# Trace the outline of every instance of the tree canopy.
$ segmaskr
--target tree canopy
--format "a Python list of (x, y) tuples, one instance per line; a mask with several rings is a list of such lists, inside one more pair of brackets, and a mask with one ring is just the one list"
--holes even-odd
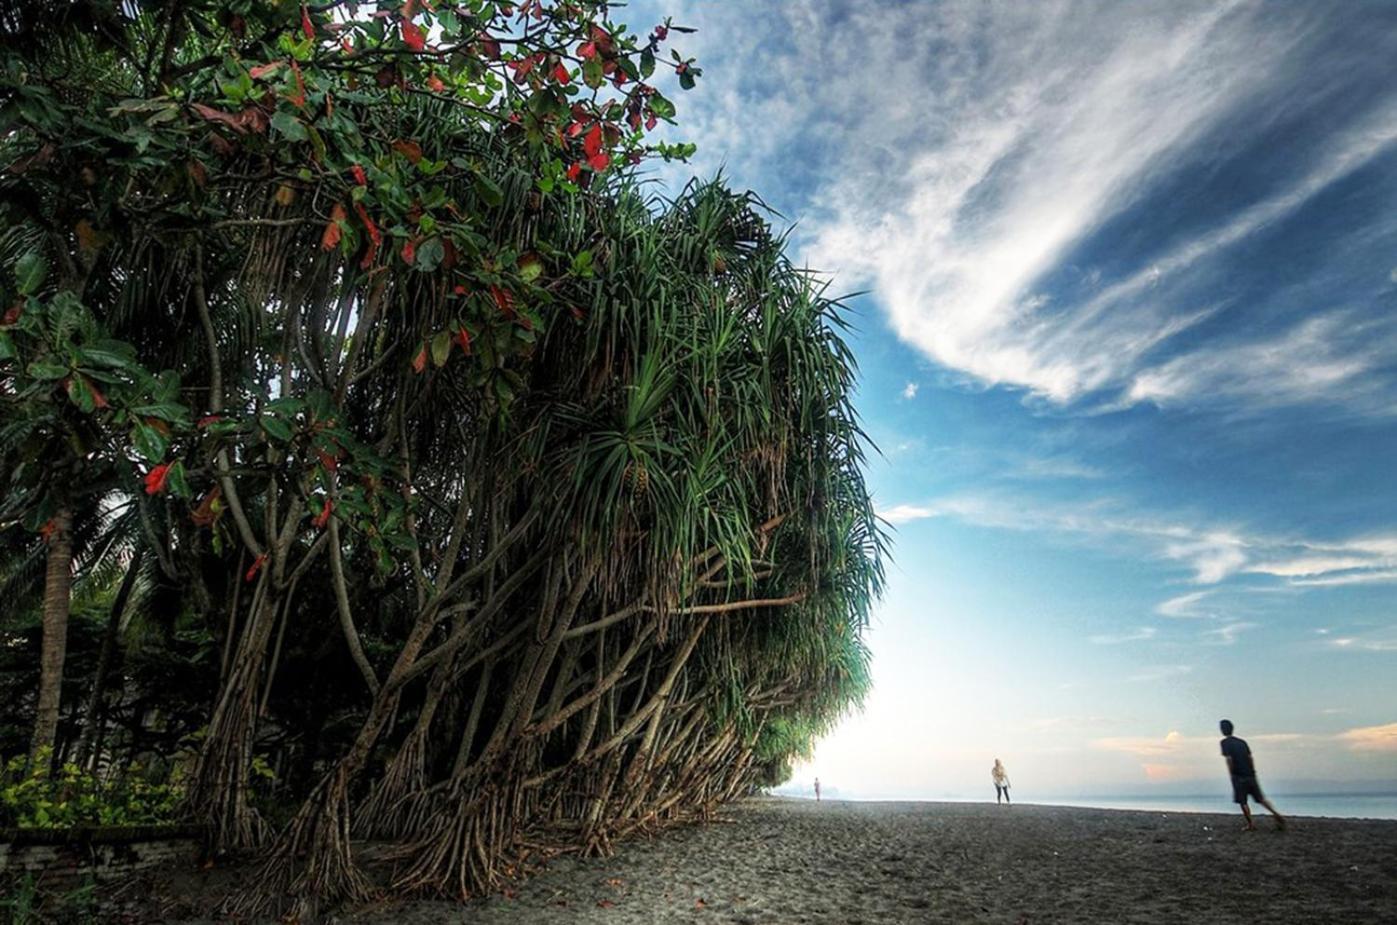
[[(771, 782), (868, 688), (862, 630), (881, 583), (882, 538), (861, 476), (864, 442), (851, 401), (856, 366), (840, 336), (843, 309), (788, 260), (757, 196), (695, 182), (670, 201), (648, 194), (631, 166), (692, 151), (650, 134), (677, 114), (659, 83), (694, 87), (698, 63), (669, 48), (672, 22), (633, 35), (601, 2), (42, 2), (1, 13), (0, 306), (1, 577), (15, 602), (5, 632), (42, 645), (30, 750), (94, 766), (120, 765), (153, 748), (178, 772), (184, 814), (206, 825), (212, 852), (259, 851), (269, 872), (247, 904), (357, 901), (370, 894), (350, 839), (396, 842), (401, 863), (394, 887), (466, 896), (495, 887), (526, 844), (595, 852), (634, 830), (708, 814), (715, 805)], [(70, 611), (85, 630), (86, 685), (62, 687)], [(134, 701), (165, 708), (160, 739)]]

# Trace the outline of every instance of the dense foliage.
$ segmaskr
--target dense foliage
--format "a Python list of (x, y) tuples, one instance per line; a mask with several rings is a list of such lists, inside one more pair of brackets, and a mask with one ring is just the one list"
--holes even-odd
[[(651, 141), (648, 133), (675, 114), (655, 75), (692, 88), (700, 69), (667, 46), (670, 23), (635, 37), (598, 2), (85, 2), (0, 12), (2, 46), (0, 451), (8, 648), (39, 647), (31, 752), (42, 767), (50, 746), (76, 766), (110, 770), (149, 750), (184, 773), (183, 813), (207, 825), (213, 851), (258, 849), (269, 861), (255, 904), (288, 893), (301, 903), (362, 899), (369, 891), (351, 850), (351, 834), (400, 844), (397, 888), (465, 895), (491, 888), (527, 845), (600, 852), (626, 832), (698, 815), (779, 775), (868, 685), (861, 631), (880, 582), (880, 537), (861, 476), (862, 440), (850, 402), (854, 364), (839, 336), (839, 308), (785, 258), (753, 195), (693, 184), (671, 203), (648, 198), (622, 168), (690, 149)], [(87, 684), (63, 690), (70, 613), (88, 599)]]
[(139, 766), (129, 766), (121, 776), (104, 781), (71, 763), (65, 764), (54, 774), (20, 756), (10, 760), (0, 771), (0, 827), (37, 828), (85, 826), (133, 826), (165, 823), (175, 818), (180, 792), (176, 783), (151, 783), (145, 779)]

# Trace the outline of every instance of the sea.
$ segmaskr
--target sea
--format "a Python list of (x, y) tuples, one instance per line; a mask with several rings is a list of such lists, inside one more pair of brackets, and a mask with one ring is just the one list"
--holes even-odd
[[(1397, 793), (1333, 794), (1299, 793), (1290, 794), (1279, 792), (1267, 792), (1268, 797), (1281, 813), (1288, 816), (1300, 816), (1397, 820)], [(1224, 795), (1158, 795), (1154, 796), (1117, 796), (1033, 799), (1025, 797), (1021, 801), (1055, 805), (1097, 808), (1175, 812), (1214, 813), (1237, 813), (1237, 807)]]
[[(1238, 813), (1229, 793), (1144, 795), (1060, 796), (1039, 796), (1016, 790), (1014, 794), (1015, 803), (1145, 811), (1207, 813)], [(1363, 819), (1397, 820), (1397, 792), (1342, 793), (1288, 792), (1284, 790), (1267, 790), (1267, 796), (1283, 815)], [(950, 795), (917, 797), (843, 793), (832, 787), (825, 792), (826, 799), (864, 801), (955, 802), (987, 802), (983, 799), (971, 799)], [(809, 788), (784, 787), (774, 791), (779, 795), (800, 798), (814, 798)]]

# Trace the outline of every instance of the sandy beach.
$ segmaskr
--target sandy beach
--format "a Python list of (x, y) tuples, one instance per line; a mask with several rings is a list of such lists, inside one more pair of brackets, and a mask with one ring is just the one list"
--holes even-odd
[(1283, 834), (1263, 818), (1258, 832), (1241, 832), (1240, 816), (1100, 810), (1019, 804), (877, 803), (755, 799), (728, 809), (721, 824), (680, 829), (623, 845), (611, 859), (556, 859), (548, 870), (510, 892), (466, 905), (422, 901), (362, 911), (347, 921), (401, 925), (437, 923), (649, 923), (654, 922), (797, 923), (977, 922), (998, 923), (1166, 923), (1204, 921), (1287, 923), (1397, 922), (1397, 822), (1298, 817)]

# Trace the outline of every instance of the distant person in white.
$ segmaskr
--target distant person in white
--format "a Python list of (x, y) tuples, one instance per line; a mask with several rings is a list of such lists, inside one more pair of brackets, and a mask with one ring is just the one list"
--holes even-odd
[(992, 778), (996, 791), (996, 803), (1010, 803), (1009, 794), (1010, 783), (1005, 768), (997, 757), (992, 770)]
[(814, 779), (814, 791), (817, 802), (821, 800), (821, 786), (818, 777)]

